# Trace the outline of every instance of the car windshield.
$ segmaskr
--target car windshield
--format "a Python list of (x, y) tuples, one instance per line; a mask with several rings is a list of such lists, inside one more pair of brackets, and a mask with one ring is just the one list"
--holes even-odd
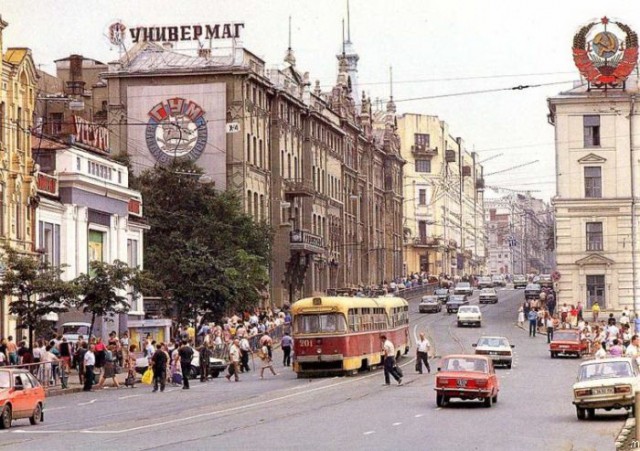
[(461, 282), (456, 285), (457, 288), (466, 288), (470, 287), (470, 284), (467, 282)]
[(526, 289), (531, 290), (540, 290), (540, 285), (538, 284), (530, 284), (528, 285), (527, 285)]
[(434, 292), (437, 294), (448, 294), (448, 290), (446, 289), (438, 289)]
[(465, 296), (453, 296), (450, 298), (450, 302), (463, 302), (465, 298), (463, 297)]
[(478, 313), (479, 311), (479, 309), (477, 307), (473, 306), (461, 306), (459, 310), (460, 313)]
[(65, 334), (79, 335), (83, 335), (87, 336), (89, 332), (89, 327), (85, 325), (63, 325), (62, 328), (62, 333)]
[(450, 358), (444, 359), (442, 364), (441, 369), (445, 371), (450, 371), (481, 372), (486, 373), (488, 370), (487, 366), (487, 362), (484, 360), (460, 357), (458, 358)]
[(494, 290), (489, 288), (489, 289), (486, 288), (481, 291), (481, 294), (492, 294), (496, 292)]
[(577, 341), (579, 336), (575, 333), (570, 332), (556, 331), (553, 335), (553, 339), (554, 341), (558, 340), (565, 341)]
[(633, 373), (629, 362), (623, 361), (600, 361), (581, 366), (578, 378), (579, 381), (585, 381), (593, 379), (606, 378), (631, 377)]
[(1, 373), (0, 371), (0, 389), (3, 389), (10, 388), (10, 373), (6, 371), (2, 371)]
[(486, 347), (508, 347), (509, 345), (506, 339), (502, 338), (490, 337), (484, 337), (478, 340), (477, 346)]
[(426, 296), (428, 297), (423, 297), (422, 300), (423, 303), (428, 303), (437, 302), (437, 301), (436, 297), (432, 296)]
[(296, 316), (294, 322), (294, 333), (301, 334), (324, 333), (346, 332), (346, 322), (344, 316), (340, 314), (332, 313), (330, 314), (305, 314)]

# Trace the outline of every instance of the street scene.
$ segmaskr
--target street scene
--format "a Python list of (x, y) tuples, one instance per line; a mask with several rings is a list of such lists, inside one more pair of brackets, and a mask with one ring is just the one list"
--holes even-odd
[(486, 3), (464, 0), (391, 3), (380, 0), (288, 1), (126, 1), (70, 0), (34, 4), (12, 0), (0, 8), (0, 448), (13, 450), (212, 449), (432, 449), (600, 451), (640, 449), (640, 228), (640, 159), (638, 155), (638, 10), (632, 6), (584, 0)]

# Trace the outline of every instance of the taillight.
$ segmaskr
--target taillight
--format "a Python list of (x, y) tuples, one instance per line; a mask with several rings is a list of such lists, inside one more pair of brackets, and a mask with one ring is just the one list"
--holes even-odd
[(444, 378), (437, 378), (436, 385), (447, 385), (449, 381), (448, 379)]
[(511, 355), (511, 352), (509, 351), (498, 351), (498, 355), (506, 356)]
[(481, 350), (476, 350), (476, 354), (481, 355), (485, 355), (489, 354), (489, 351)]
[(627, 385), (623, 386), (616, 386), (614, 390), (616, 394), (617, 393), (630, 393), (631, 391), (631, 387)]
[(477, 386), (480, 387), (486, 387), (488, 383), (488, 381), (484, 379), (480, 379), (475, 381)]
[(576, 397), (589, 396), (591, 393), (591, 389), (578, 389), (576, 390), (575, 391), (575, 395)]

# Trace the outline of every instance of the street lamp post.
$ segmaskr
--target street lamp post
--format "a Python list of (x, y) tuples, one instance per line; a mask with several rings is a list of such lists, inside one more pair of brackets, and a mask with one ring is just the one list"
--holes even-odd
[(29, 349), (31, 353), (33, 349), (33, 328), (32, 324), (34, 319), (31, 310), (30, 311), (32, 289), (31, 285), (27, 282), (19, 283), (19, 289), (21, 296), (26, 297), (26, 318), (28, 325), (28, 335)]

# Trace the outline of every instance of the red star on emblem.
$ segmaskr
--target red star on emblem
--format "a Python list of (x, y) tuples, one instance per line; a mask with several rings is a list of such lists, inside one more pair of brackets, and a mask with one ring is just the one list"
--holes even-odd
[(610, 22), (609, 21), (608, 17), (604, 16), (601, 20), (601, 23), (605, 25), (606, 25)]

